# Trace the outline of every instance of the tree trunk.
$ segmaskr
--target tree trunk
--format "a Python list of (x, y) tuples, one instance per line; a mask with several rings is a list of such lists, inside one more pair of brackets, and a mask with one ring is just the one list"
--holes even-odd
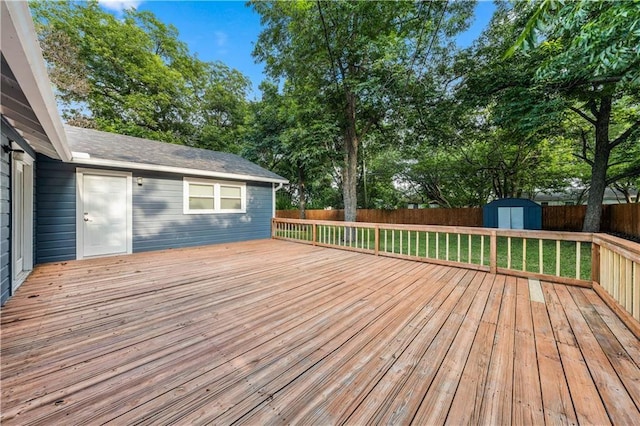
[(358, 145), (359, 143), (356, 128), (355, 95), (347, 90), (346, 123), (344, 146), (343, 189), (343, 196), (345, 217), (345, 221), (355, 222), (357, 211), (357, 177)]
[[(344, 140), (344, 154), (343, 185), (344, 219), (347, 222), (355, 222), (357, 214), (357, 182), (358, 148), (359, 142), (356, 127), (356, 100), (354, 94), (347, 90), (346, 95), (347, 104), (345, 111), (345, 119), (346, 124)], [(345, 241), (351, 241), (353, 229), (349, 228), (345, 228)]]
[(299, 215), (300, 219), (306, 219), (306, 181), (304, 168), (299, 161), (297, 165), (298, 173), (298, 178), (299, 200)]
[(602, 213), (602, 205), (606, 184), (606, 176), (611, 148), (609, 140), (609, 129), (612, 101), (611, 96), (605, 96), (601, 99), (600, 108), (596, 116), (595, 131), (595, 142), (594, 159), (591, 172), (591, 178), (589, 191), (587, 208), (583, 225), (583, 232), (599, 232)]

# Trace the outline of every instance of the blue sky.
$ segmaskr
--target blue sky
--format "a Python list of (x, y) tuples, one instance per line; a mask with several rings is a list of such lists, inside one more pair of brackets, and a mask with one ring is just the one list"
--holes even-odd
[[(103, 7), (118, 15), (125, 7), (132, 7), (153, 12), (162, 22), (175, 25), (179, 32), (179, 38), (188, 45), (191, 52), (196, 53), (200, 59), (207, 61), (219, 60), (243, 73), (252, 80), (254, 92), (250, 98), (259, 96), (258, 85), (264, 78), (262, 64), (256, 64), (251, 54), (255, 42), (260, 32), (260, 17), (249, 7), (245, 7), (245, 1), (171, 1), (113, 0), (99, 0)], [(487, 25), (495, 9), (493, 1), (480, 1), (476, 7), (475, 19), (469, 30), (458, 38), (459, 44), (464, 47), (470, 45)]]

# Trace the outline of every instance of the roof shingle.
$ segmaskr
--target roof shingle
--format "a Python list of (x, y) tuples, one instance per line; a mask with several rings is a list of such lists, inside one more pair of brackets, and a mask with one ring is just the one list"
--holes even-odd
[[(199, 175), (203, 172), (213, 172), (227, 174), (235, 174), (250, 177), (256, 177), (275, 182), (287, 182), (284, 178), (253, 163), (235, 154), (221, 152), (156, 141), (152, 140), (65, 125), (66, 136), (72, 152), (88, 154), (90, 158), (103, 160), (188, 169), (192, 170), (194, 175)], [(82, 156), (74, 156), (74, 162), (82, 163)]]

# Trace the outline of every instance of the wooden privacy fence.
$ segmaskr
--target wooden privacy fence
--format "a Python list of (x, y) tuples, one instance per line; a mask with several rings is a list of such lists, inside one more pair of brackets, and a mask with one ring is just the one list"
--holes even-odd
[[(479, 227), (483, 226), (482, 208), (466, 208), (446, 209), (437, 208), (433, 209), (410, 209), (382, 210), (362, 209), (357, 211), (357, 222), (428, 225)], [(614, 232), (640, 237), (640, 204), (616, 204), (612, 205), (603, 205), (602, 232)], [(581, 231), (586, 211), (586, 205), (576, 206), (542, 206), (542, 229), (547, 230), (570, 231)], [(306, 210), (306, 219), (313, 220), (344, 221), (344, 210)], [(299, 210), (278, 210), (276, 216), (280, 218), (299, 219)]]
[(324, 221), (274, 218), (272, 222), (272, 238), (287, 240), (384, 256), (414, 260), (580, 286), (594, 289), (616, 312), (636, 336), (640, 338), (640, 244), (603, 234), (548, 231), (514, 230), (474, 227), (438, 226)]

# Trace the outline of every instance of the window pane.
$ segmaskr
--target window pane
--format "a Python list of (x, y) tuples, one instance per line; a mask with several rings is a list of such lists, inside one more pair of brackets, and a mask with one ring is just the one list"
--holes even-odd
[(190, 196), (205, 196), (214, 197), (214, 189), (213, 185), (195, 184), (190, 183), (189, 188)]
[(241, 208), (241, 200), (237, 199), (235, 199), (221, 198), (220, 203), (221, 201), (221, 209), (227, 209), (240, 210)]
[(214, 200), (211, 198), (189, 198), (189, 209), (194, 210), (214, 210)]
[(221, 196), (224, 197), (233, 197), (240, 198), (241, 196), (241, 188), (239, 187), (223, 186), (220, 187), (221, 191)]

